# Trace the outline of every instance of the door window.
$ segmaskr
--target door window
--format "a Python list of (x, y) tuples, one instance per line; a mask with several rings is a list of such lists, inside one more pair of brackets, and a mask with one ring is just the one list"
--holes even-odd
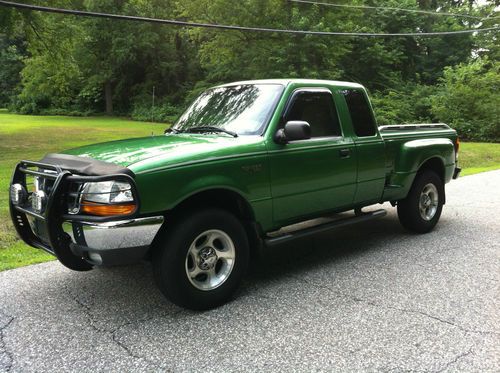
[(332, 95), (329, 91), (300, 91), (295, 94), (292, 104), (286, 114), (285, 122), (290, 121), (304, 121), (308, 122), (311, 128), (311, 138), (320, 137), (336, 137), (342, 135), (339, 121)]

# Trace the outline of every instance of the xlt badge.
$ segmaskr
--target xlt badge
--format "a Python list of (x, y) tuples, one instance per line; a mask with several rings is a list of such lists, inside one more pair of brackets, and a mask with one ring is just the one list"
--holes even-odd
[(255, 164), (251, 165), (246, 165), (241, 167), (242, 170), (247, 173), (252, 173), (250, 174), (256, 173), (262, 171), (262, 164)]

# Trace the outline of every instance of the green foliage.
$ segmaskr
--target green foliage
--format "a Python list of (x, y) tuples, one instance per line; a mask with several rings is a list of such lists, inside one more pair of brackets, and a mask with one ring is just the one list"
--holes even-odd
[[(193, 29), (189, 34), (199, 46), (198, 54), (202, 68), (206, 70), (206, 79), (211, 82), (265, 78), (290, 77), (290, 78), (301, 77), (334, 79), (343, 76), (338, 64), (341, 57), (349, 51), (350, 39), (314, 36), (259, 33), (248, 33), (237, 31), (224, 32)], [(343, 8), (333, 12), (324, 11), (323, 6), (299, 5), (280, 0), (250, 0), (235, 2), (224, 0), (202, 0), (195, 2), (179, 2), (180, 13), (198, 21), (209, 21), (227, 24), (276, 28), (290, 28), (328, 31), (336, 28), (342, 18), (347, 27), (351, 26), (348, 14)]]
[(382, 92), (375, 92), (372, 96), (372, 101), (379, 125), (400, 124), (422, 122), (431, 122), (435, 119), (431, 112), (431, 98), (435, 91), (435, 87), (415, 84), (406, 84), (398, 90), (390, 90)]
[[(467, 137), (497, 139), (495, 121), (476, 112), (487, 110), (496, 96), (485, 100), (477, 91), (478, 85), (472, 80), (462, 81), (459, 88), (471, 99), (483, 101), (459, 119), (456, 107), (460, 98), (449, 94), (449, 76), (456, 66), (474, 65), (473, 57), (498, 61), (499, 51), (496, 32), (425, 38), (411, 37), (361, 38), (227, 31), (199, 28), (184, 28), (140, 22), (114, 21), (100, 18), (78, 17), (35, 12), (22, 12), (0, 8), (0, 31), (16, 42), (7, 42), (0, 37), (0, 105), (11, 103), (10, 107), (20, 113), (32, 114), (55, 113), (61, 114), (114, 112), (142, 120), (172, 121), (186, 104), (208, 86), (229, 81), (264, 78), (310, 78), (348, 80), (362, 83), (371, 91), (378, 119), (381, 124), (427, 121), (450, 121)], [(387, 33), (424, 31), (444, 31), (496, 26), (499, 21), (491, 16), (481, 21), (456, 17), (437, 17), (425, 14), (351, 8), (336, 8), (278, 0), (49, 0), (34, 2), (39, 4), (101, 12), (222, 24), (322, 31), (349, 31)], [(370, 1), (354, 0), (349, 4), (363, 4), (419, 10), (473, 14), (482, 17), (494, 14), (495, 3), (475, 0), (384, 0), (375, 4)], [(488, 82), (498, 80), (498, 69), (489, 69)], [(157, 102), (153, 113), (151, 107), (151, 93), (154, 86)], [(446, 101), (448, 96), (453, 96), (456, 103)]]
[(18, 88), (21, 78), (20, 73), (23, 67), (24, 50), (23, 45), (21, 40), (15, 40), (7, 38), (5, 35), (0, 34), (0, 107), (4, 107), (8, 105), (18, 92)]
[(452, 67), (445, 68), (444, 75), (437, 85), (403, 84), (397, 89), (374, 92), (372, 96), (372, 101), (379, 125), (422, 122), (445, 122), (457, 130), (461, 138), (468, 140), (477, 140), (491, 142), (500, 142), (500, 63), (490, 61), (486, 58), (480, 58), (469, 63), (465, 63)]
[(444, 73), (439, 92), (432, 100), (432, 111), (438, 119), (449, 124), (458, 130), (459, 134), (465, 139), (498, 142), (500, 138), (500, 65), (499, 61), (489, 61), (486, 57), (467, 64), (461, 64), (455, 67), (446, 68)]
[(154, 108), (151, 101), (144, 100), (140, 101), (138, 100), (133, 104), (133, 108), (131, 114), (131, 118), (134, 120), (150, 122), (156, 122), (173, 123), (181, 113), (179, 108), (166, 101), (156, 102)]
[(43, 54), (29, 59), (26, 64), (22, 72), (23, 90), (19, 95), (15, 104), (19, 112), (25, 114), (39, 114), (43, 109), (54, 108), (69, 108), (74, 106), (81, 80), (78, 68), (75, 64), (66, 63), (64, 70), (60, 68), (60, 62), (54, 59), (52, 56)]

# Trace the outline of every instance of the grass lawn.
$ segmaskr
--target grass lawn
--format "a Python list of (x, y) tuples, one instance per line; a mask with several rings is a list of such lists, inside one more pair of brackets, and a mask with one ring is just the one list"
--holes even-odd
[[(38, 160), (48, 153), (88, 144), (125, 138), (147, 136), (153, 132), (157, 134), (161, 134), (167, 125), (136, 122), (119, 118), (107, 117), (93, 117), (89, 118), (54, 116), (24, 116), (12, 114), (0, 110), (0, 271), (30, 264), (52, 260), (53, 257), (41, 251), (29, 247), (17, 239), (10, 218), (8, 208), (8, 187), (12, 171), (16, 163), (23, 159)], [(463, 175), (470, 175), (476, 173), (500, 168), (500, 144), (476, 143), (461, 143), (460, 163), (463, 168)]]

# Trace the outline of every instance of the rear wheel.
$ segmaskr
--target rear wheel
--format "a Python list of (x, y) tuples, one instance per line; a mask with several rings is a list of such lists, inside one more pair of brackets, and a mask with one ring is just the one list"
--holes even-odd
[(425, 233), (431, 231), (437, 223), (441, 214), (445, 196), (444, 185), (440, 177), (434, 172), (429, 169), (417, 174), (417, 175), (407, 197), (403, 200), (399, 201), (397, 209), (400, 222), (405, 228), (411, 231), (419, 233)]
[(197, 310), (203, 310), (216, 307), (228, 301), (238, 286), (247, 268), (249, 256), (249, 249), (245, 230), (237, 218), (228, 212), (220, 209), (204, 209), (179, 219), (175, 225), (166, 230), (157, 242), (153, 254), (153, 264), (155, 280), (163, 294), (174, 303), (180, 306)]

